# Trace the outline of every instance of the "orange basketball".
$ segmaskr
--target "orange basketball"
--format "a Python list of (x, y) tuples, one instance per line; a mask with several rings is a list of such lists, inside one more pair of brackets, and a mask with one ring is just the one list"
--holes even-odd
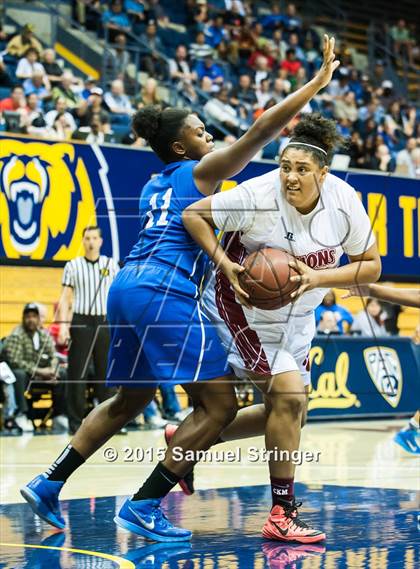
[(243, 264), (245, 271), (239, 275), (239, 281), (242, 287), (249, 295), (249, 302), (256, 307), (265, 310), (272, 310), (280, 308), (290, 303), (292, 299), (290, 295), (299, 288), (299, 283), (290, 282), (290, 278), (298, 273), (287, 264), (295, 258), (288, 253), (274, 248), (263, 248), (247, 256)]

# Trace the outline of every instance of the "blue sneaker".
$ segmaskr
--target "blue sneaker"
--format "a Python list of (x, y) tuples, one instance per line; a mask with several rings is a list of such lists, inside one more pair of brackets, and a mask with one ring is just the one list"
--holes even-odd
[(420, 435), (419, 429), (412, 427), (397, 433), (394, 438), (394, 441), (402, 447), (406, 451), (412, 454), (420, 455), (420, 447), (417, 440)]
[(114, 518), (114, 522), (121, 527), (127, 530), (152, 540), (163, 542), (174, 542), (187, 541), (191, 539), (192, 535), (191, 531), (173, 526), (166, 517), (161, 507), (161, 499), (153, 499), (134, 501), (127, 499), (122, 506), (117, 516)]
[(61, 515), (58, 497), (63, 486), (64, 482), (53, 481), (47, 480), (43, 473), (35, 478), (24, 487), (20, 489), (21, 495), (28, 503), (36, 514), (43, 520), (57, 528), (62, 529), (65, 527), (65, 521)]

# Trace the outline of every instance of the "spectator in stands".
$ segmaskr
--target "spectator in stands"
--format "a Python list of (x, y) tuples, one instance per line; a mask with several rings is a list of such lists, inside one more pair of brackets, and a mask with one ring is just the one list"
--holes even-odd
[(38, 94), (39, 99), (43, 101), (47, 99), (51, 98), (51, 92), (49, 88), (49, 82), (46, 83), (47, 78), (44, 72), (38, 70), (34, 70), (32, 77), (27, 79), (23, 82), (23, 86), (26, 97), (27, 96), (32, 93)]
[(256, 91), (257, 101), (259, 109), (263, 109), (268, 101), (269, 99), (273, 98), (273, 94), (271, 88), (271, 82), (269, 78), (266, 78), (261, 81)]
[(206, 38), (207, 43), (214, 48), (216, 48), (222, 40), (229, 41), (229, 36), (228, 32), (224, 26), (224, 18), (222, 14), (217, 14), (212, 20), (210, 24), (206, 26), (204, 31)]
[(191, 43), (189, 47), (189, 51), (190, 57), (193, 62), (204, 59), (208, 56), (212, 56), (214, 51), (213, 47), (210, 44), (206, 43), (206, 37), (203, 31), (199, 31), (196, 35), (195, 42)]
[(362, 137), (358, 131), (353, 131), (351, 135), (351, 140), (349, 145), (348, 152), (351, 158), (349, 166), (355, 168), (362, 168), (366, 167), (366, 160), (365, 158), (366, 154)]
[(124, 0), (124, 8), (127, 14), (131, 20), (133, 24), (133, 29), (134, 33), (138, 33), (141, 29), (141, 27), (145, 20), (145, 6), (143, 0)]
[(228, 88), (222, 87), (215, 97), (209, 100), (204, 106), (204, 111), (208, 116), (222, 124), (227, 129), (236, 135), (238, 130), (240, 121), (236, 111), (229, 103), (229, 99)]
[(169, 60), (169, 74), (170, 78), (176, 85), (178, 89), (182, 91), (185, 87), (191, 86), (192, 82), (196, 80), (197, 76), (195, 72), (192, 71), (188, 60), (188, 54), (186, 46), (181, 44), (176, 47), (175, 58)]
[(123, 0), (111, 0), (109, 7), (102, 15), (102, 22), (106, 36), (112, 43), (118, 33), (127, 33), (131, 32), (131, 22), (126, 12), (124, 11)]
[[(60, 127), (66, 125), (66, 128), (71, 130), (71, 133), (75, 131), (77, 127), (75, 120), (72, 114), (68, 111), (67, 102), (64, 97), (61, 97), (56, 100), (55, 105), (55, 109), (50, 111), (45, 114), (45, 120), (47, 127), (53, 129), (56, 122), (57, 118), (61, 119), (57, 126), (59, 134), (63, 134)], [(56, 138), (57, 132), (54, 135)]]
[(77, 83), (80, 83), (80, 80), (78, 81), (70, 70), (65, 70), (61, 77), (61, 82), (56, 86), (52, 90), (52, 98), (55, 103), (59, 98), (64, 98), (66, 102), (66, 108), (71, 109), (76, 109), (84, 102), (80, 96), (76, 91), (74, 87)]
[(53, 398), (53, 416), (64, 415), (63, 384), (57, 383), (58, 379), (65, 379), (58, 367), (58, 362), (55, 356), (55, 348), (52, 340), (47, 331), (41, 329), (38, 305), (30, 303), (24, 307), (21, 327), (19, 325), (4, 342), (4, 357), (17, 379), (14, 385), (17, 408), (17, 414), (16, 421), (23, 430), (33, 430), (27, 415), (29, 410), (27, 400), (24, 395), (29, 383), (34, 381), (43, 383), (51, 387)]
[(327, 87), (326, 91), (330, 97), (334, 98), (339, 97), (344, 97), (350, 89), (349, 84), (349, 71), (345, 68), (337, 70), (337, 77), (333, 79)]
[(85, 141), (90, 144), (102, 144), (106, 141), (106, 137), (108, 133), (106, 128), (110, 126), (105, 123), (103, 123), (99, 117), (96, 116), (91, 119), (90, 125), (90, 131), (86, 137)]
[(50, 131), (50, 138), (57, 140), (70, 140), (74, 131), (75, 133), (74, 124), (73, 126), (74, 121), (70, 121), (68, 118), (70, 113), (63, 112), (59, 112), (55, 117), (53, 124)]
[(94, 87), (90, 90), (90, 94), (87, 100), (87, 104), (80, 108), (78, 112), (79, 126), (83, 128), (85, 127), (89, 127), (94, 119), (98, 119), (103, 127), (105, 133), (110, 133), (110, 116), (103, 106), (103, 90), (99, 87)]
[(302, 26), (302, 21), (301, 17), (297, 14), (296, 4), (291, 3), (286, 6), (286, 13), (283, 19), (283, 24), (286, 30), (290, 33), (295, 31), (299, 32)]
[(42, 108), (41, 103), (36, 93), (30, 93), (26, 98), (26, 112), (23, 118), (22, 126), (26, 129), (31, 126), (34, 120), (38, 118), (43, 116), (42, 113)]
[(415, 157), (415, 150), (420, 148), (417, 143), (416, 138), (412, 137), (406, 141), (406, 145), (404, 149), (398, 152), (396, 159), (396, 173), (400, 175), (405, 176), (412, 178), (416, 178), (416, 169), (414, 157)]
[(409, 61), (410, 65), (414, 65), (413, 54), (413, 41), (411, 37), (410, 31), (406, 24), (406, 21), (403, 19), (399, 19), (396, 25), (392, 26), (390, 33), (394, 43), (394, 50), (397, 56), (407, 56)]
[(45, 72), (52, 87), (58, 86), (61, 81), (61, 77), (63, 73), (63, 70), (56, 60), (56, 55), (54, 49), (46, 49), (43, 53), (42, 60), (42, 64), (44, 68)]
[[(299, 36), (297, 33), (291, 33), (289, 36), (289, 42), (288, 40), (289, 48), (295, 49), (296, 58), (302, 62), (305, 61), (305, 53), (298, 43), (300, 43)], [(287, 55), (287, 50), (286, 52), (286, 57)]]
[(16, 77), (21, 80), (33, 77), (34, 70), (40, 73), (44, 76), (45, 74), (45, 70), (43, 66), (39, 61), (39, 53), (37, 49), (31, 47), (26, 50), (24, 57), (19, 60), (16, 70)]
[(329, 312), (333, 314), (335, 323), (337, 328), (340, 333), (346, 333), (351, 327), (353, 322), (353, 318), (350, 312), (345, 308), (337, 303), (335, 293), (330, 289), (325, 296), (321, 304), (315, 309), (315, 318), (317, 326), (318, 326), (324, 313)]
[(394, 172), (396, 165), (396, 161), (392, 156), (388, 147), (384, 144), (378, 144), (376, 149), (374, 158), (371, 165), (372, 169), (377, 170), (384, 172)]
[(258, 103), (256, 93), (254, 88), (253, 88), (251, 76), (248, 74), (241, 74), (238, 82), (238, 86), (231, 91), (230, 96), (230, 104), (237, 108), (243, 107), (249, 115), (257, 107)]
[(317, 334), (322, 335), (339, 334), (343, 333), (339, 329), (337, 324), (336, 315), (331, 311), (325, 310), (322, 314), (319, 321), (317, 325)]
[(283, 79), (278, 77), (274, 80), (273, 87), (273, 96), (276, 100), (276, 102), (280, 102), (290, 93), (291, 89), (291, 82), (287, 79)]
[(255, 59), (254, 72), (254, 82), (258, 90), (260, 82), (270, 77), (270, 71), (268, 59), (264, 55), (260, 55)]
[(126, 50), (127, 40), (126, 35), (122, 33), (118, 33), (115, 37), (113, 47), (108, 48), (105, 53), (105, 66), (107, 74), (107, 78), (111, 81), (115, 79), (121, 79), (125, 82), (127, 75), (127, 68), (130, 62), (130, 53)]
[(106, 92), (104, 96), (104, 101), (111, 114), (111, 123), (118, 123), (129, 124), (130, 118), (134, 111), (129, 98), (125, 93), (123, 83), (119, 78), (111, 82), (111, 90)]
[(196, 74), (199, 81), (206, 77), (210, 78), (213, 84), (219, 86), (223, 84), (225, 75), (223, 70), (221, 66), (214, 62), (212, 56), (208, 56), (202, 61), (198, 61), (196, 65), (194, 70)]
[(165, 50), (161, 40), (157, 34), (157, 27), (155, 21), (150, 20), (147, 25), (145, 33), (139, 39), (151, 50), (150, 54), (142, 55), (140, 63), (140, 68), (152, 76), (159, 79), (163, 79), (166, 73), (166, 66), (159, 52), (163, 53)]
[(6, 48), (7, 53), (14, 57), (19, 58), (23, 57), (27, 51), (29, 47), (35, 48), (39, 54), (42, 53), (42, 46), (39, 41), (35, 38), (33, 34), (34, 28), (32, 24), (27, 24), (22, 27), (21, 31), (10, 40), (7, 45)]
[(364, 336), (373, 337), (388, 336), (384, 325), (381, 306), (377, 299), (369, 298), (366, 303), (366, 307), (357, 314), (354, 319), (352, 330), (360, 332)]
[(15, 85), (11, 90), (10, 97), (5, 98), (0, 101), (0, 112), (7, 111), (13, 111), (24, 112), (26, 105), (26, 101), (23, 88), (19, 85)]
[(162, 103), (161, 99), (158, 93), (158, 82), (154, 78), (150, 77), (146, 81), (141, 91), (139, 97), (135, 99), (137, 110), (147, 105), (161, 105)]
[(5, 63), (4, 62), (3, 58), (0, 54), (0, 87), (12, 87), (13, 83), (11, 76)]
[(295, 75), (302, 65), (300, 61), (296, 57), (296, 51), (293, 47), (286, 50), (286, 60), (282, 61), (281, 65), (281, 69), (283, 69), (287, 71), (289, 79), (292, 80)]
[(341, 98), (336, 98), (334, 102), (334, 110), (335, 118), (340, 119), (346, 119), (352, 123), (356, 121), (358, 117), (358, 111), (355, 100), (355, 95), (353, 91), (349, 91)]

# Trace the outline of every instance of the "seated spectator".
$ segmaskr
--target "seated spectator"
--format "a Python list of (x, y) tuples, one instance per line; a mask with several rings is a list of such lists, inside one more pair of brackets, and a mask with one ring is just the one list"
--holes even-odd
[(254, 82), (258, 90), (261, 82), (262, 81), (270, 77), (270, 71), (268, 59), (264, 55), (260, 55), (255, 59), (254, 72)]
[(392, 156), (388, 147), (384, 144), (378, 144), (375, 153), (374, 158), (371, 165), (372, 169), (377, 170), (384, 172), (394, 172), (396, 165), (396, 161)]
[(206, 37), (203, 31), (199, 31), (196, 35), (195, 41), (189, 45), (189, 53), (192, 61), (202, 60), (208, 56), (212, 57), (214, 50), (210, 44), (206, 43)]
[(350, 91), (341, 98), (337, 98), (334, 102), (334, 110), (335, 118), (340, 119), (347, 119), (352, 123), (356, 121), (358, 117), (358, 110), (356, 104), (354, 91)]
[(194, 70), (196, 74), (199, 81), (200, 81), (205, 77), (209, 77), (214, 85), (219, 85), (223, 84), (224, 80), (224, 72), (221, 66), (214, 62), (213, 58), (211, 56), (207, 56), (203, 61), (199, 61), (196, 65)]
[(108, 80), (120, 79), (125, 80), (127, 73), (127, 68), (130, 62), (130, 53), (126, 50), (127, 40), (126, 35), (122, 33), (118, 33), (115, 37), (113, 46), (108, 48), (105, 53), (105, 67)]
[(286, 52), (286, 60), (283, 60), (281, 64), (281, 68), (287, 71), (289, 79), (295, 76), (302, 65), (300, 61), (296, 57), (296, 52), (294, 48), (289, 48)]
[(138, 109), (148, 105), (161, 105), (162, 103), (157, 90), (158, 86), (158, 82), (154, 78), (150, 77), (146, 81), (141, 91), (139, 96), (135, 100), (137, 108)]
[(12, 87), (13, 83), (12, 78), (5, 63), (4, 62), (3, 58), (0, 54), (0, 87)]
[[(55, 109), (50, 111), (45, 114), (45, 121), (48, 128), (53, 128), (56, 121), (57, 117), (62, 117), (60, 124), (65, 126), (73, 132), (77, 129), (77, 125), (73, 116), (69, 111), (68, 113), (67, 100), (63, 97), (61, 97), (56, 100), (55, 105)], [(61, 131), (59, 125), (58, 127), (61, 134)]]
[[(73, 132), (75, 132), (74, 124), (74, 120), (72, 116), (68, 113), (64, 112), (60, 112), (55, 116), (53, 124), (50, 131), (50, 136), (52, 139), (64, 141), (65, 140), (71, 140)], [(69, 120), (69, 117), (72, 117), (73, 121)]]
[(229, 103), (228, 88), (222, 87), (218, 93), (204, 105), (203, 111), (210, 117), (221, 123), (225, 128), (236, 134), (240, 123), (238, 115), (236, 111)]
[(140, 36), (140, 40), (151, 52), (150, 54), (142, 55), (140, 62), (140, 68), (156, 78), (163, 79), (166, 74), (166, 63), (159, 54), (159, 52), (163, 53), (165, 50), (162, 42), (157, 33), (157, 27), (155, 22), (151, 20), (148, 22), (145, 33)]
[(273, 96), (276, 100), (277, 103), (282, 101), (291, 91), (291, 85), (290, 80), (278, 77), (274, 80), (273, 87)]
[(55, 58), (56, 56), (54, 49), (46, 49), (43, 53), (42, 60), (42, 64), (44, 68), (45, 72), (52, 87), (56, 86), (60, 83), (63, 70), (57, 62)]
[[(117, 115), (129, 117), (133, 114), (134, 110), (131, 104), (129, 97), (125, 94), (124, 89), (124, 85), (122, 81), (116, 78), (111, 84), (111, 90), (106, 92), (104, 96), (104, 101), (109, 110), (112, 115)], [(115, 117), (111, 117), (112, 121)]]
[(124, 0), (124, 9), (126, 13), (129, 17), (133, 23), (135, 29), (145, 21), (145, 6), (143, 0)]
[(205, 27), (204, 33), (205, 33), (207, 43), (215, 49), (221, 41), (224, 40), (229, 41), (229, 35), (227, 31), (224, 26), (224, 19), (222, 14), (217, 14), (213, 19), (209, 25)]
[(337, 72), (337, 77), (332, 80), (327, 87), (326, 91), (331, 98), (341, 97), (345, 96), (350, 89), (349, 84), (349, 71), (345, 68), (339, 68)]
[(407, 140), (405, 148), (403, 150), (399, 151), (396, 157), (396, 168), (395, 172), (400, 175), (405, 176), (412, 178), (416, 178), (416, 170), (414, 158), (414, 152), (418, 147), (416, 138), (412, 137)]
[(24, 116), (22, 125), (27, 131), (29, 133), (28, 127), (30, 127), (35, 119), (43, 116), (42, 110), (42, 106), (37, 94), (35, 93), (30, 93), (26, 98), (26, 112)]
[[(305, 61), (305, 53), (299, 44), (299, 35), (296, 33), (291, 33), (289, 37), (289, 42), (288, 40), (289, 48), (290, 48), (295, 50), (296, 58), (302, 62)], [(287, 52), (286, 50), (286, 54), (287, 56)]]
[(340, 334), (342, 333), (339, 329), (337, 325), (336, 316), (332, 311), (326, 310), (322, 313), (319, 322), (317, 326), (317, 334), (325, 335), (336, 334)]
[(366, 154), (362, 137), (358, 131), (353, 131), (351, 135), (351, 139), (350, 144), (348, 149), (348, 153), (351, 159), (349, 166), (355, 168), (364, 168), (366, 160), (365, 159)]
[(39, 52), (35, 48), (31, 47), (25, 52), (24, 57), (19, 60), (16, 70), (16, 77), (22, 80), (24, 79), (31, 78), (35, 70), (45, 75), (45, 70), (43, 66), (39, 61)]
[(4, 357), (16, 377), (16, 381), (14, 385), (17, 408), (17, 421), (22, 430), (33, 430), (28, 418), (29, 408), (24, 393), (30, 381), (40, 382), (51, 388), (53, 401), (53, 418), (64, 414), (64, 386), (62, 382), (65, 378), (55, 356), (55, 348), (52, 340), (48, 332), (41, 329), (38, 305), (30, 303), (24, 307), (21, 327), (17, 327), (6, 339), (4, 343)]
[(383, 322), (381, 305), (375, 298), (369, 298), (366, 303), (366, 307), (357, 314), (354, 319), (352, 330), (360, 332), (363, 336), (374, 337), (388, 336)]
[(39, 41), (35, 38), (33, 34), (34, 28), (32, 24), (27, 24), (22, 27), (21, 31), (10, 40), (7, 45), (6, 48), (7, 53), (14, 57), (19, 58), (23, 57), (27, 51), (29, 47), (35, 48), (39, 54), (42, 53), (42, 46)]
[(330, 289), (325, 296), (321, 304), (315, 309), (315, 317), (316, 325), (318, 326), (324, 313), (328, 311), (333, 314), (335, 323), (337, 328), (340, 333), (344, 333), (349, 330), (353, 322), (353, 318), (350, 312), (346, 308), (336, 303), (336, 294)]
[(79, 81), (75, 78), (72, 72), (68, 70), (64, 70), (63, 74), (62, 74), (60, 83), (52, 89), (52, 98), (55, 103), (58, 98), (64, 98), (66, 102), (66, 107), (69, 109), (74, 109), (78, 107), (84, 102), (74, 87)]
[(7, 111), (20, 111), (24, 112), (26, 105), (26, 101), (23, 88), (19, 85), (15, 85), (11, 90), (10, 97), (5, 98), (0, 101), (0, 112)]
[(74, 16), (77, 21), (83, 26), (90, 30), (97, 30), (97, 22), (99, 14), (101, 7), (101, 0), (74, 0)]
[(93, 119), (98, 119), (103, 127), (106, 134), (110, 132), (110, 117), (108, 112), (103, 108), (103, 90), (99, 87), (93, 87), (90, 91), (90, 95), (87, 100), (87, 104), (80, 108), (78, 112), (79, 126), (83, 128), (91, 125)]
[(27, 96), (32, 93), (36, 93), (40, 100), (43, 100), (51, 98), (51, 93), (49, 87), (49, 81), (46, 85), (47, 78), (44, 72), (37, 70), (35, 70), (31, 78), (26, 79), (23, 83), (23, 86), (26, 97)]
[(258, 89), (256, 91), (257, 100), (258, 104), (258, 108), (263, 109), (268, 101), (273, 98), (273, 94), (271, 88), (271, 82), (269, 78), (262, 80), (259, 85)]
[(252, 112), (256, 107), (258, 103), (256, 93), (254, 88), (253, 88), (251, 76), (248, 74), (241, 74), (239, 78), (238, 86), (231, 91), (230, 96), (230, 102), (235, 108), (240, 106), (245, 108), (247, 112)]
[(124, 11), (123, 0), (111, 0), (109, 7), (102, 15), (102, 22), (106, 36), (112, 43), (118, 33), (129, 33), (131, 30), (131, 22), (126, 12)]
[(413, 40), (412, 40), (409, 28), (408, 28), (404, 19), (399, 19), (396, 25), (392, 26), (390, 33), (394, 43), (394, 50), (397, 55), (402, 56), (407, 55), (410, 65), (414, 65), (412, 46), (413, 48)]
[(283, 19), (283, 24), (286, 30), (291, 33), (295, 31), (298, 32), (302, 27), (302, 19), (297, 13), (296, 4), (291, 3), (286, 6), (286, 13)]
[(191, 70), (190, 65), (187, 59), (188, 55), (186, 46), (181, 44), (177, 46), (174, 59), (169, 59), (169, 74), (170, 78), (177, 86), (180, 91), (187, 85), (190, 85), (196, 78), (196, 74)]
[(106, 137), (108, 133), (107, 130), (107, 124), (102, 122), (99, 117), (96, 116), (92, 118), (90, 125), (90, 131), (86, 137), (85, 141), (90, 144), (102, 144), (106, 142)]
[(280, 61), (285, 59), (286, 57), (286, 53), (288, 46), (287, 42), (284, 40), (283, 35), (283, 30), (280, 28), (274, 30), (272, 37), (272, 42), (275, 47), (277, 51), (278, 57)]

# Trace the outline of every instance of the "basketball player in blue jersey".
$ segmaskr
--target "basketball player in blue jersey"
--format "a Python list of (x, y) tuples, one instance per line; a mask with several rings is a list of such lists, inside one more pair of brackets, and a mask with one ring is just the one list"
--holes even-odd
[[(217, 190), (222, 180), (229, 178), (241, 171), (262, 147), (278, 135), (281, 130), (316, 93), (328, 84), (339, 62), (335, 61), (334, 39), (324, 36), (323, 65), (313, 79), (282, 102), (264, 113), (242, 138), (229, 147), (214, 151), (214, 144), (202, 121), (186, 109), (146, 107), (133, 116), (133, 129), (137, 135), (145, 139), (166, 165), (161, 173), (146, 184), (140, 196), (140, 229), (139, 239), (111, 287), (108, 299), (108, 318), (113, 332), (108, 362), (108, 386), (120, 386), (117, 394), (97, 407), (88, 415), (68, 446), (44, 474), (39, 475), (20, 491), (40, 518), (59, 528), (64, 528), (65, 522), (60, 512), (58, 496), (66, 480), (76, 469), (129, 421), (138, 415), (153, 398), (159, 383), (181, 384), (194, 403), (194, 410), (184, 421), (171, 439), (166, 455), (132, 498), (126, 500), (115, 519), (117, 524), (135, 533), (157, 541), (183, 541), (191, 539), (191, 531), (171, 525), (161, 507), (161, 499), (192, 469), (189, 452), (183, 461), (171, 452), (175, 446), (187, 451), (206, 450), (217, 440), (221, 432), (235, 417), (237, 404), (226, 356), (217, 334), (200, 310), (198, 288), (207, 262), (200, 248), (184, 229), (181, 214), (186, 207)], [(242, 268), (236, 264), (232, 269), (237, 293), (243, 295), (237, 277)]]

